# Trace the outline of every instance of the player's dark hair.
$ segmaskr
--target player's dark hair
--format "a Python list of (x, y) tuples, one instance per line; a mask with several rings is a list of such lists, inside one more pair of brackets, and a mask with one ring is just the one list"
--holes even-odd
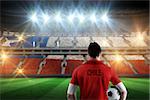
[(94, 42), (90, 43), (90, 44), (88, 48), (88, 53), (90, 57), (94, 58), (98, 57), (101, 52), (101, 48), (99, 44), (95, 42)]

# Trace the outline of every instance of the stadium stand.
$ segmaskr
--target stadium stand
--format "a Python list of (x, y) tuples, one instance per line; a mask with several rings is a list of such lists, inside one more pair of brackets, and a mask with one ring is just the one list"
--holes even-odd
[(103, 47), (111, 47), (110, 44), (109, 44), (107, 39), (105, 38), (107, 37), (92, 37), (93, 41), (94, 41), (100, 44), (102, 48)]
[[(113, 47), (129, 47), (129, 45), (125, 43), (122, 37), (107, 37), (112, 41)], [(119, 40), (119, 44), (118, 42)]]
[(139, 74), (149, 74), (149, 70), (150, 70), (149, 64), (146, 64), (144, 60), (130, 60), (129, 62), (134, 65), (134, 66), (137, 70)]
[(32, 48), (32, 37), (30, 37), (26, 38), (26, 40), (23, 44), (22, 43), (23, 47), (28, 48)]
[(61, 66), (61, 60), (55, 59), (46, 59), (46, 63), (43, 67), (43, 69), (42, 69), (40, 74), (52, 74), (50, 75), (60, 74), (61, 73), (61, 69), (60, 64)]
[(22, 69), (23, 67), (24, 74), (28, 74), (32, 75), (35, 74), (33, 75), (37, 74), (37, 72), (39, 65), (41, 61), (41, 59), (37, 58), (25, 58), (24, 63)]
[(11, 39), (9, 39), (6, 37), (0, 37), (0, 46), (3, 47), (16, 47), (17, 45), (18, 40), (16, 40), (16, 37), (8, 37)]
[(77, 42), (76, 47), (82, 48), (81, 47), (83, 48), (88, 47), (88, 46), (91, 41), (89, 37), (76, 37)]
[(132, 47), (146, 47), (147, 46), (143, 39), (139, 39), (138, 37), (125, 37), (125, 39), (127, 39), (130, 43)]
[(124, 62), (122, 61), (117, 62), (119, 61), (110, 61), (110, 63), (111, 67), (115, 70), (118, 75), (122, 75), (120, 74), (125, 75), (129, 75), (134, 74), (134, 73), (128, 65), (124, 64)]
[[(39, 42), (41, 38), (37, 36), (32, 36), (34, 37), (26, 37), (26, 38), (23, 44), (22, 44), (24, 48), (31, 48), (36, 47), (36, 43), (37, 45), (38, 43)], [(33, 42), (35, 42), (35, 46), (34, 46)]]
[[(67, 37), (57, 37), (41, 36), (26, 36), (25, 39), (25, 41), (23, 42), (21, 47), (27, 48), (40, 47), (42, 48), (47, 47), (53, 48), (58, 47), (62, 48), (75, 47), (83, 48), (88, 47), (88, 44), (93, 41), (98, 42), (101, 46), (102, 47), (117, 47), (121, 48), (126, 47), (147, 47), (148, 40), (149, 38), (145, 40), (144, 39), (137, 36), (127, 37), (128, 36), (124, 37), (118, 36), (112, 37), (114, 36), (106, 37), (74, 37), (73, 36)], [(4, 39), (2, 38), (0, 39), (2, 44), (0, 44), (2, 46), (15, 47), (17, 46), (17, 42), (19, 42), (15, 36), (8, 36), (7, 40), (4, 43), (3, 41)], [(118, 42), (119, 40), (119, 44)]]
[(18, 38), (15, 36), (7, 36), (8, 40), (14, 40)]
[(52, 48), (56, 47), (56, 40), (59, 38), (57, 37), (49, 37), (47, 43), (46, 47), (52, 47)]
[[(44, 60), (46, 61), (45, 65), (42, 68), (40, 73), (38, 74), (45, 75), (50, 75), (61, 74), (61, 59), (48, 59)], [(23, 69), (23, 73), (27, 75), (36, 75), (40, 64), (42, 60), (41, 58), (25, 58), (21, 67)], [(118, 60), (120, 61), (114, 60), (110, 60), (109, 58), (109, 62), (108, 62), (111, 66), (117, 73), (119, 75), (132, 75), (136, 74), (130, 66), (123, 61), (125, 60)], [(18, 66), (21, 58), (8, 58), (4, 63), (0, 65), (0, 74), (2, 75), (6, 75), (13, 74), (13, 73), (17, 68), (17, 64)], [(139, 74), (149, 74), (149, 68), (150, 70), (149, 64), (145, 63), (145, 61), (143, 60), (128, 60), (128, 62), (132, 64), (135, 69), (138, 73)], [(67, 59), (67, 65), (65, 69), (65, 75), (71, 75), (74, 69), (84, 62), (83, 59), (77, 60), (79, 58), (74, 59), (74, 57), (72, 57), (72, 59)], [(68, 57), (70, 58), (72, 56)], [(53, 58), (52, 56), (51, 58)]]
[(43, 36), (41, 37), (40, 46), (41, 48), (46, 47), (49, 37), (45, 36)]
[(3, 64), (0, 64), (0, 72), (1, 76), (3, 73), (4, 75), (13, 74), (13, 73), (16, 69), (18, 64), (19, 64), (20, 58), (6, 58), (8, 59), (1, 62)]
[(105, 58), (107, 58), (109, 65), (110, 63), (110, 67), (111, 67), (118, 73), (116, 74), (122, 75), (120, 74), (124, 75), (128, 75), (127, 74), (131, 75), (132, 74), (136, 74), (133, 66), (131, 66), (127, 63), (126, 62), (123, 58), (122, 56), (116, 55), (106, 55)]
[(66, 48), (65, 47), (67, 48), (68, 47), (73, 47), (73, 39), (75, 38), (71, 37), (60, 37), (60, 47)]
[(67, 60), (67, 65), (65, 70), (65, 74), (70, 74), (70, 76), (75, 68), (76, 68), (84, 62), (80, 60)]

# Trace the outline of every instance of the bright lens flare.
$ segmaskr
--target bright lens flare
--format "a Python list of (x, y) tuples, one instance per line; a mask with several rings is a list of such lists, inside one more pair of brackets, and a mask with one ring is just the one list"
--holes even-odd
[(124, 59), (121, 57), (122, 56), (117, 54), (115, 58), (116, 61), (120, 61)]
[(57, 14), (55, 17), (55, 19), (57, 22), (61, 22), (62, 20), (61, 16), (59, 15), (61, 14)]
[(49, 16), (47, 14), (43, 14), (43, 17), (44, 23), (47, 23), (49, 19)]
[(2, 52), (1, 57), (2, 62), (5, 61), (8, 57), (9, 56), (4, 53), (3, 54)]
[(1, 57), (3, 59), (5, 59), (9, 57), (5, 54), (2, 54)]
[(91, 22), (95, 23), (96, 21), (96, 16), (94, 14), (90, 16), (90, 18)]
[(81, 24), (82, 23), (84, 22), (84, 16), (80, 15), (78, 15), (78, 18)]
[(18, 41), (20, 41), (24, 40), (23, 36), (18, 36)]
[(142, 41), (144, 40), (144, 36), (142, 34), (138, 34), (137, 36), (137, 40)]
[(37, 22), (37, 15), (34, 13), (31, 17), (32, 22)]
[(73, 22), (74, 18), (74, 16), (75, 15), (71, 14), (68, 16), (68, 20), (71, 22)]
[(104, 22), (108, 22), (109, 20), (108, 16), (106, 15), (108, 14), (104, 14), (101, 18)]
[(21, 75), (25, 77), (27, 76), (24, 74), (24, 69), (22, 68), (17, 68), (14, 73), (15, 73), (15, 74), (14, 78), (15, 77), (19, 75)]
[(17, 69), (17, 74), (23, 74), (23, 69)]

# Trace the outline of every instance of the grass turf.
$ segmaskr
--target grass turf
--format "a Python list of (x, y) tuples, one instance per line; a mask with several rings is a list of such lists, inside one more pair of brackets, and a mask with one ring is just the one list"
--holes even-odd
[[(66, 100), (66, 92), (68, 84), (70, 80), (70, 78), (0, 78), (0, 100)], [(149, 100), (149, 85), (150, 81), (149, 78), (122, 78), (122, 80), (126, 86), (128, 90), (128, 100)], [(79, 99), (79, 88), (77, 94)]]

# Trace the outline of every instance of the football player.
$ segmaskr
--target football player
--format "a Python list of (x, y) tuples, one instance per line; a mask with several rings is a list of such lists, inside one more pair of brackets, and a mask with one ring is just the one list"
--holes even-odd
[(100, 45), (95, 42), (92, 43), (91, 42), (88, 48), (88, 53), (90, 57), (90, 59), (86, 62), (75, 69), (72, 74), (72, 78), (69, 84), (67, 92), (67, 96), (68, 100), (76, 100), (76, 96), (75, 96), (77, 88), (78, 85), (80, 89), (80, 99), (83, 100), (108, 100), (107, 93), (108, 88), (110, 80), (112, 83), (112, 84), (116, 86), (121, 92), (121, 100), (126, 100), (127, 92), (127, 91), (124, 85), (111, 67), (109, 67), (103, 63), (103, 62), (99, 60), (100, 52), (101, 54), (101, 49)]

